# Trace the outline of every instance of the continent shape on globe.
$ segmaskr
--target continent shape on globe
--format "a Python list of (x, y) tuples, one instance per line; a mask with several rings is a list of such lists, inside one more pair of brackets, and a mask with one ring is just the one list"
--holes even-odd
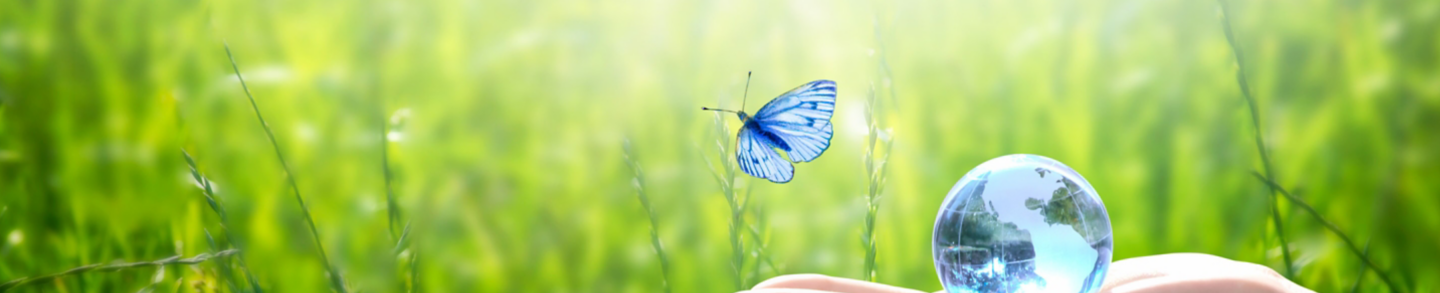
[(1052, 159), (1034, 155), (1009, 155), (987, 161), (969, 172), (949, 192), (937, 217), (933, 246), (937, 271), (948, 292), (1094, 292), (1100, 287), (1112, 256), (1112, 235), (1108, 215), (1094, 190), (1085, 179), (1068, 167)]
[(1035, 254), (1035, 273), (1046, 281), (1046, 289), (1055, 292), (1080, 292), (1083, 280), (1074, 280), (1062, 276), (1086, 275), (1092, 270), (1098, 253), (1070, 224), (1056, 224), (1046, 223), (1046, 217), (1040, 209), (1030, 209), (1026, 207), (1026, 201), (1043, 200), (1049, 198), (1054, 190), (1064, 187), (1064, 184), (1040, 177), (1037, 172), (1015, 168), (995, 172), (991, 174), (989, 187), (980, 195), (982, 199), (1000, 211), (1030, 211), (1021, 212), (997, 213), (999, 221), (1013, 224), (1033, 235), (1046, 235), (1046, 237), (1032, 237)]

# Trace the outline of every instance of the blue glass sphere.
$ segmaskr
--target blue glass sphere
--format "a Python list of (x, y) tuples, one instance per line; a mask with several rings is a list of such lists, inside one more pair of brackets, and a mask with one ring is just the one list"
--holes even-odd
[(1074, 170), (1055, 160), (1038, 155), (1016, 154), (992, 159), (971, 170), (950, 190), (939, 211), (934, 228), (932, 251), (937, 272), (947, 292), (1098, 292), (1112, 259), (1113, 246), (1111, 225), (1106, 209), (1092, 186)]

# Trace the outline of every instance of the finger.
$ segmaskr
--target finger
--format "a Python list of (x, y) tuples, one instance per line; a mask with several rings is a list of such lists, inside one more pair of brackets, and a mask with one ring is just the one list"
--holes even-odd
[(777, 289), (761, 289), (736, 292), (739, 293), (839, 293), (841, 292), (824, 291), (804, 289), (795, 289), (779, 288)]
[(1102, 286), (1101, 292), (1108, 292), (1118, 286), (1147, 279), (1198, 271), (1213, 270), (1218, 266), (1233, 263), (1233, 261), (1213, 255), (1194, 253), (1175, 253), (1131, 258), (1112, 263)]
[(781, 276), (769, 279), (755, 286), (754, 290), (762, 292), (805, 292), (803, 291), (759, 291), (763, 290), (780, 289), (789, 290), (807, 290), (833, 292), (858, 293), (923, 293), (919, 291), (875, 283), (851, 279), (833, 277), (816, 274), (799, 274)]
[(1190, 253), (1176, 253), (1127, 259), (1114, 263), (1101, 291), (1113, 293), (1128, 292), (1312, 292), (1286, 279), (1268, 267), (1255, 264), (1235, 261), (1213, 255)]
[(1182, 293), (1193, 292), (1243, 292), (1266, 293), (1307, 292), (1293, 289), (1299, 289), (1288, 286), (1274, 279), (1266, 277), (1257, 277), (1250, 275), (1214, 275), (1210, 276), (1170, 276), (1144, 279), (1115, 287), (1109, 292), (1116, 293), (1147, 293), (1170, 292)]

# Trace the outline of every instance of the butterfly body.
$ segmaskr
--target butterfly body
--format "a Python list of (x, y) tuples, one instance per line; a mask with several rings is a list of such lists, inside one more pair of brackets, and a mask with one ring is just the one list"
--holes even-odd
[(790, 149), (789, 145), (784, 142), (778, 135), (764, 130), (758, 120), (750, 119), (748, 118), (752, 117), (743, 112), (736, 113), (744, 124), (741, 129), (754, 129), (759, 136), (757, 139), (762, 139), (767, 143), (776, 148), (788, 152)]
[[(770, 101), (752, 116), (743, 111), (734, 111), (743, 123), (737, 137), (736, 160), (743, 172), (778, 183), (787, 183), (794, 177), (794, 167), (792, 163), (809, 162), (819, 157), (829, 146), (833, 133), (833, 128), (830, 122), (834, 110), (836, 90), (835, 82), (828, 80), (817, 80), (802, 85)], [(777, 149), (784, 152), (788, 158), (776, 153)]]

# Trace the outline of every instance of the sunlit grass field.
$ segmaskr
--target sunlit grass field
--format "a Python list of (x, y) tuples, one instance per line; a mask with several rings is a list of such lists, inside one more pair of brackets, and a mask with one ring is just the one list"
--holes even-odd
[[(867, 255), (873, 243), (874, 281), (923, 290), (941, 290), (931, 259), (931, 232), (940, 201), (965, 171), (988, 159), (1011, 153), (1039, 154), (1062, 161), (1091, 181), (1111, 214), (1117, 259), (1171, 252), (1203, 252), (1286, 270), (1281, 236), (1289, 246), (1294, 281), (1320, 292), (1440, 291), (1440, 180), (1440, 1), (1235, 1), (1226, 18), (1215, 1), (488, 1), (64, 0), (0, 2), (0, 239), (0, 283), (53, 274), (86, 265), (188, 258), (234, 248), (238, 254), (185, 264), (91, 271), (25, 283), (16, 292), (242, 291), (499, 292), (728, 292), (779, 274), (814, 273), (868, 279)], [(732, 170), (734, 134), (741, 124), (733, 115), (699, 111), (700, 106), (756, 109), (780, 93), (815, 79), (835, 79), (839, 90), (832, 146), (815, 162), (797, 164), (794, 181), (779, 185)], [(1255, 174), (1266, 171), (1255, 141), (1257, 119), (1276, 183), (1315, 208), (1399, 287), (1391, 289), (1342, 239), (1299, 205), (1273, 194)], [(1242, 68), (1257, 110), (1254, 116), (1237, 80), (1236, 68)], [(1275, 230), (1273, 210), (1279, 211), (1284, 234)], [(1224, 34), (1226, 19), (1233, 27), (1234, 44)], [(744, 103), (746, 72), (755, 72)], [(873, 238), (865, 228), (873, 206)]]

